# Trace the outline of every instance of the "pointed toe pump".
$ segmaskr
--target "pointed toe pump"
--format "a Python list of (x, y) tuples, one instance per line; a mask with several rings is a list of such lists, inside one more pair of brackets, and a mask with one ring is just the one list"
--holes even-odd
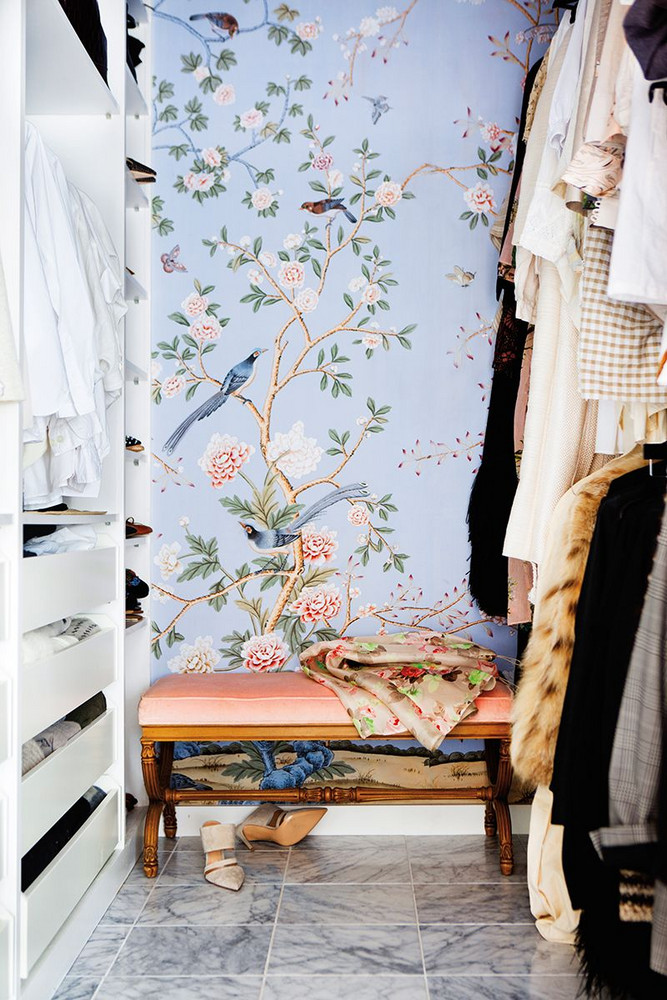
[(203, 848), (206, 855), (206, 862), (204, 872), (206, 880), (222, 888), (238, 891), (244, 883), (244, 871), (238, 864), (233, 853), (235, 846), (235, 829), (233, 824), (221, 824), (215, 821), (210, 821), (203, 824), (200, 830)]
[(253, 850), (253, 842), (272, 842), (284, 847), (292, 846), (298, 843), (307, 836), (327, 812), (326, 808), (300, 809), (287, 812), (274, 805), (266, 804), (261, 806), (248, 816), (237, 828), (237, 834), (249, 850)]

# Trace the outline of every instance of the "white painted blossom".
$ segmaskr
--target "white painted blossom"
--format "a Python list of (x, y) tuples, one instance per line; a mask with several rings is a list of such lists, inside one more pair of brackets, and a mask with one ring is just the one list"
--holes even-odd
[(359, 26), (359, 33), (364, 37), (371, 37), (377, 35), (380, 27), (378, 19), (373, 17), (363, 17)]
[(277, 468), (290, 478), (300, 479), (316, 470), (324, 452), (315, 439), (305, 436), (303, 421), (297, 421), (287, 433), (276, 432), (267, 447), (267, 457), (270, 462), (275, 462)]
[(151, 363), (151, 376), (154, 378), (158, 378), (162, 370), (162, 364), (154, 358)]
[(197, 637), (192, 645), (185, 643), (180, 644), (178, 655), (168, 661), (168, 667), (171, 672), (184, 674), (197, 673), (204, 674), (213, 672), (215, 666), (221, 658), (219, 653), (213, 646), (213, 639), (211, 635)]
[(329, 170), (328, 170), (326, 175), (331, 191), (342, 186), (344, 181), (344, 175), (339, 169), (334, 168)]
[(380, 22), (385, 23), (396, 19), (399, 15), (396, 7), (392, 6), (382, 6), (377, 8), (375, 15)]
[(373, 304), (378, 301), (381, 295), (381, 290), (379, 285), (375, 284), (368, 284), (364, 289), (362, 295), (362, 300), (368, 304)]
[(392, 207), (398, 203), (402, 197), (402, 188), (399, 183), (390, 181), (385, 181), (376, 189), (375, 198), (376, 203), (383, 207)]
[(160, 570), (162, 579), (166, 581), (175, 573), (182, 569), (182, 564), (178, 558), (181, 548), (179, 543), (175, 542), (170, 545), (165, 543), (161, 547), (159, 552), (154, 558), (154, 564), (158, 566)]
[(283, 241), (283, 246), (287, 251), (297, 249), (303, 244), (303, 237), (299, 234), (291, 233), (286, 236)]
[(354, 586), (349, 588), (349, 595), (351, 599), (357, 599), (361, 594), (361, 588)]
[(362, 341), (363, 345), (367, 348), (373, 350), (380, 346), (382, 342), (382, 338), (379, 334), (372, 332), (368, 332), (363, 336)]
[(309, 288), (305, 288), (298, 292), (294, 299), (294, 303), (297, 309), (302, 313), (308, 313), (313, 311), (317, 308), (319, 300), (318, 293), (313, 289)]
[(268, 187), (264, 186), (256, 189), (251, 196), (251, 200), (253, 207), (259, 211), (267, 209), (271, 207), (275, 200), (275, 196)]
[(209, 66), (201, 65), (196, 67), (193, 73), (194, 77), (197, 82), (200, 82), (210, 76), (210, 71)]
[(221, 83), (216, 89), (212, 95), (214, 102), (221, 106), (227, 106), (235, 103), (236, 97), (235, 88), (232, 84), (226, 83)]
[(247, 271), (247, 275), (248, 281), (252, 284), (257, 285), (261, 284), (264, 280), (264, 275), (262, 271), (256, 268), (252, 268)]
[(209, 147), (201, 151), (201, 157), (208, 166), (215, 167), (221, 166), (222, 158), (218, 149), (214, 147)]
[(262, 127), (265, 119), (264, 114), (256, 108), (252, 108), (247, 111), (242, 113), (239, 117), (239, 121), (242, 129), (247, 130), (256, 130)]
[(363, 289), (367, 284), (367, 279), (363, 276), (359, 276), (350, 280), (348, 284), (348, 289), (353, 292), (357, 292)]
[(228, 168), (224, 168), (220, 174), (220, 178), (223, 183), (227, 183), (231, 177), (231, 172)]
[(240, 238), (239, 244), (242, 248), (247, 249), (250, 247), (252, 241), (250, 235), (245, 235)]
[(182, 527), (188, 527), (190, 523), (190, 518), (186, 515), (182, 515), (178, 520), (178, 524)]
[(264, 266), (268, 268), (272, 268), (276, 266), (278, 261), (276, 256), (273, 252), (265, 251), (259, 254), (259, 260)]

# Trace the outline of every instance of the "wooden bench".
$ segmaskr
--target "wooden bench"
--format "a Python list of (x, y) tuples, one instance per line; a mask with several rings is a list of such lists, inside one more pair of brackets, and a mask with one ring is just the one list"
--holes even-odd
[[(498, 834), (501, 874), (510, 875), (513, 869), (512, 833), (508, 796), (512, 778), (509, 750), (511, 693), (503, 681), (477, 699), (477, 712), (458, 724), (446, 739), (484, 739), (488, 783), (481, 787), (458, 789), (408, 789), (378, 786), (339, 787), (323, 785), (277, 790), (201, 790), (170, 788), (174, 743), (182, 741), (299, 740), (331, 741), (360, 739), (343, 706), (334, 693), (298, 672), (264, 674), (233, 673), (201, 675), (169, 675), (158, 680), (140, 699), (139, 722), (142, 728), (141, 749), (142, 768), (149, 801), (144, 834), (144, 870), (147, 877), (156, 877), (158, 868), (157, 849), (160, 818), (164, 813), (164, 834), (172, 839), (176, 834), (176, 806), (180, 801), (197, 802), (252, 800), (299, 803), (380, 803), (477, 801), (485, 803), (484, 826), (487, 837)], [(377, 738), (394, 741), (414, 739), (410, 733)]]

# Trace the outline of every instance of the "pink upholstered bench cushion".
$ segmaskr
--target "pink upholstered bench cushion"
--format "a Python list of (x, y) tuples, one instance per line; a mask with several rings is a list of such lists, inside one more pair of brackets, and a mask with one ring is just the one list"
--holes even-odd
[[(301, 671), (265, 674), (232, 673), (201, 675), (169, 675), (158, 680), (141, 698), (138, 713), (140, 726), (293, 725), (350, 725), (350, 720), (338, 697), (328, 689), (308, 678)], [(509, 722), (512, 694), (504, 683), (498, 682), (495, 688), (476, 699), (477, 712), (470, 721)]]

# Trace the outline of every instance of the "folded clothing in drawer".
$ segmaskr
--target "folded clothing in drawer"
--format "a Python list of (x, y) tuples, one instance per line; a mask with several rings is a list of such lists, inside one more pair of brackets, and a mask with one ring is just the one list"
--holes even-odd
[(24, 856), (21, 863), (21, 888), (24, 892), (47, 867), (84, 824), (89, 817), (106, 796), (106, 792), (97, 786), (92, 786), (33, 846)]
[(88, 618), (81, 616), (61, 619), (28, 632), (24, 633), (22, 643), (23, 663), (29, 664), (60, 651), (86, 639), (100, 630), (100, 626)]
[(101, 691), (69, 713), (63, 718), (24, 743), (22, 749), (22, 774), (24, 775), (56, 750), (63, 746), (83, 729), (106, 711), (107, 705), (105, 696)]

